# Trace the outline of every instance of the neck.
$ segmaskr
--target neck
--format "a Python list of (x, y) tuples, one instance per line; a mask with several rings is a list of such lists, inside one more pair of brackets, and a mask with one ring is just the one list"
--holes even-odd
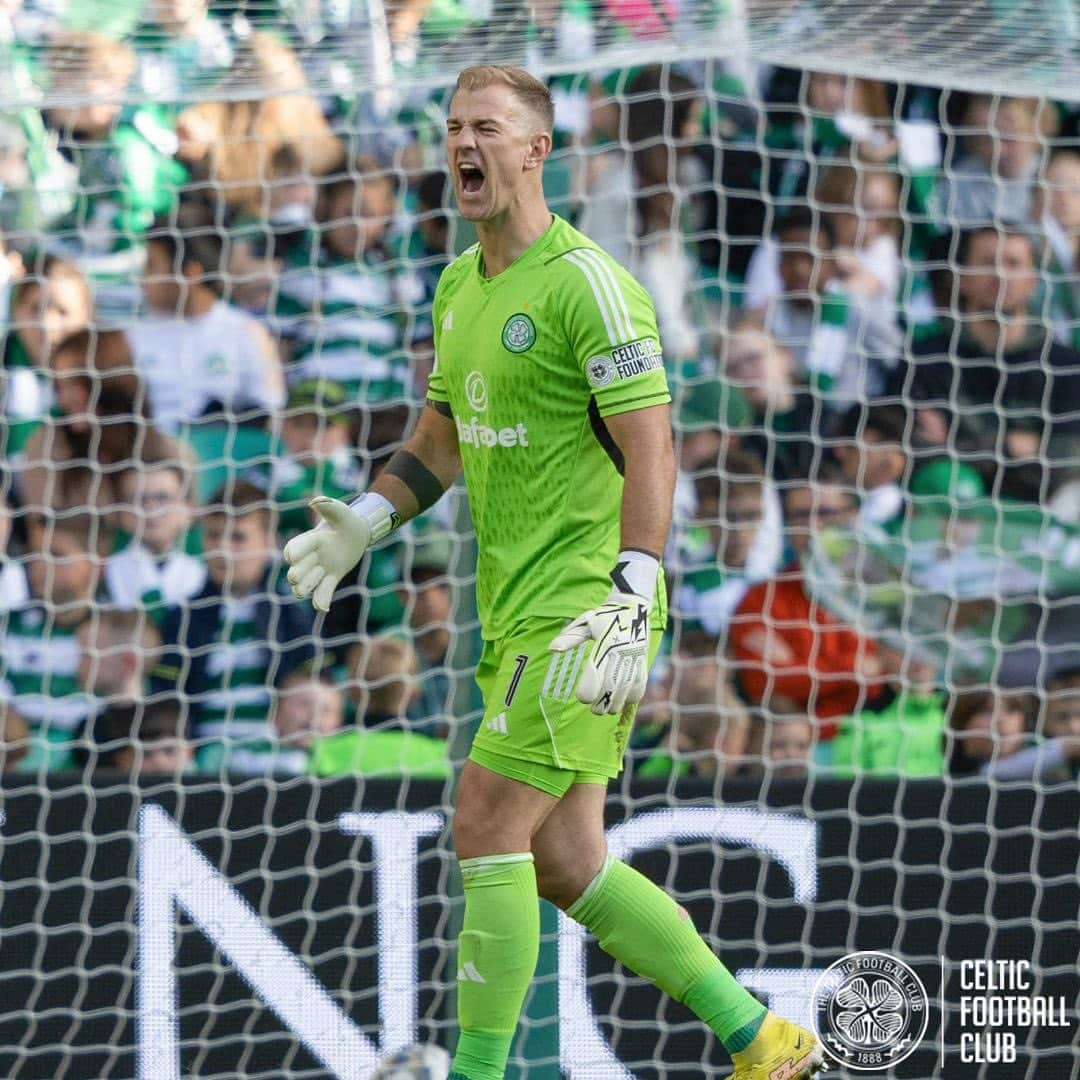
[(186, 317), (198, 317), (205, 314), (214, 307), (218, 300), (216, 294), (205, 288), (194, 287), (189, 289), (184, 307), (184, 313)]
[(968, 334), (991, 354), (1000, 348), (1009, 349), (1020, 345), (1027, 336), (1029, 324), (1026, 315), (1000, 318), (995, 315), (989, 315), (968, 322), (965, 327)]
[(476, 228), (484, 260), (485, 275), (490, 278), (507, 269), (515, 260), (544, 234), (551, 224), (552, 216), (541, 191), (530, 195), (526, 201), (516, 203), (492, 219), (477, 222)]

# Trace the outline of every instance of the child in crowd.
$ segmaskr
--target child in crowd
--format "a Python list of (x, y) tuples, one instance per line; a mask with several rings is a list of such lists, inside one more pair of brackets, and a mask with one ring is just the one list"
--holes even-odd
[(342, 729), (345, 719), (345, 707), (343, 695), (332, 678), (327, 675), (298, 670), (283, 679), (275, 695), (272, 717), (272, 725), (278, 741), (274, 771), (280, 773), (302, 774), (311, 770), (313, 748), (324, 738), (335, 735)]
[(21, 762), (26, 758), (30, 751), (30, 729), (25, 720), (10, 702), (0, 701), (0, 772), (18, 771)]
[(634, 771), (637, 778), (648, 779), (672, 776), (705, 778), (734, 775), (744, 764), (750, 727), (749, 715), (735, 693), (722, 664), (713, 657), (673, 663), (672, 695), (674, 708), (670, 727), (662, 745)]
[(196, 739), (200, 768), (212, 770), (238, 767), (252, 773), (262, 761), (272, 766), (275, 746), (269, 720), (273, 689), (295, 670), (310, 670), (316, 663), (310, 606), (296, 603), (277, 575), (277, 539), (272, 510), (263, 491), (244, 480), (221, 488), (203, 514), (202, 528), (207, 577), (205, 587), (184, 606), (170, 609), (162, 624), (163, 656), (150, 675), (154, 692), (180, 692), (189, 703), (192, 736)]
[(177, 455), (141, 461), (138, 466), (125, 471), (121, 481), (123, 508), (118, 516), (120, 525), (131, 537), (131, 543), (105, 560), (104, 582), (107, 601), (121, 609), (146, 609), (153, 620), (161, 621), (168, 607), (184, 604), (205, 587), (206, 567), (200, 560), (182, 549), (183, 538), (192, 524), (191, 473), (182, 444), (174, 444)]
[(26, 720), (30, 730), (30, 751), (19, 765), (25, 771), (66, 768), (72, 764), (71, 751), (78, 734), (94, 707), (94, 699), (79, 690), (80, 653), (79, 628), (91, 615), (98, 574), (97, 560), (88, 552), (86, 535), (57, 524), (42, 535), (26, 563), (6, 562), (0, 572), (0, 608), (4, 617), (0, 622), (0, 703), (10, 705)]
[(781, 712), (769, 716), (761, 723), (760, 738), (760, 751), (762, 767), (766, 776), (772, 779), (800, 779), (806, 776), (813, 762), (814, 740), (814, 726), (806, 714)]
[(1000, 764), (1025, 750), (1032, 743), (1028, 719), (1031, 704), (1023, 694), (1006, 694), (988, 690), (970, 690), (958, 694), (952, 704), (949, 716), (949, 771), (957, 775), (994, 773)]
[(322, 187), (318, 210), (321, 244), (318, 266), (283, 276), (278, 316), (293, 323), (294, 348), (289, 381), (324, 377), (344, 384), (351, 400), (369, 402), (407, 399), (413, 382), (405, 349), (407, 313), (423, 301), (423, 288), (415, 274), (396, 265), (389, 239), (396, 198), (394, 179), (372, 159), (362, 157), (353, 161), (348, 171), (329, 180)]
[(52, 401), (52, 390), (48, 380), (49, 361), (53, 350), (59, 342), (89, 325), (94, 315), (93, 300), (88, 282), (75, 263), (53, 256), (45, 255), (31, 265), (29, 272), (14, 281), (11, 288), (9, 317), (11, 333), (6, 336), (3, 357), (5, 379), (3, 409), (8, 423), (4, 452), (9, 456), (21, 452), (26, 442), (48, 411)]
[(121, 611), (97, 608), (77, 629), (80, 652), (78, 679), (83, 692), (103, 703), (133, 702), (142, 699), (146, 670), (160, 645), (160, 636), (153, 623), (136, 610)]
[(445, 741), (411, 730), (406, 715), (410, 701), (415, 694), (418, 658), (410, 643), (400, 638), (385, 636), (358, 643), (350, 652), (350, 696), (357, 709), (356, 725), (336, 735), (318, 740), (313, 747), (311, 771), (319, 775), (354, 774), (372, 778), (401, 776), (419, 779), (448, 779), (452, 772)]
[(145, 776), (177, 777), (191, 766), (194, 757), (182, 706), (173, 698), (144, 703), (113, 706), (104, 714), (101, 725), (99, 763), (132, 775)]
[(276, 347), (265, 328), (256, 319), (221, 299), (223, 266), (222, 235), (212, 211), (196, 204), (184, 204), (172, 219), (161, 219), (148, 236), (143, 291), (151, 316), (135, 323), (127, 332), (136, 367), (147, 388), (151, 417), (160, 429), (174, 435), (181, 427), (211, 415), (228, 420), (246, 412), (275, 414), (285, 402), (284, 381)]

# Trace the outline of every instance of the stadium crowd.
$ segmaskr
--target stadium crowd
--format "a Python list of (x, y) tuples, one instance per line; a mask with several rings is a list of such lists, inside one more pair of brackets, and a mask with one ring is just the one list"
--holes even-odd
[[(469, 548), (454, 495), (371, 553), (320, 625), (283, 583), (281, 544), (309, 525), (308, 498), (362, 491), (400, 441), (421, 406), (433, 356), (430, 305), (441, 270), (467, 242), (441, 170), (439, 114), (450, 88), (418, 79), (440, 42), (482, 32), (467, 5), (414, 0), (388, 5), (393, 82), (370, 90), (350, 65), (363, 18), (347, 4), (315, 6), (142, 0), (99, 6), (5, 0), (0, 10), (0, 323), (3, 333), (0, 613), (0, 747), (4, 770), (118, 769), (123, 771), (448, 777), (452, 732), (475, 717), (467, 679)], [(1080, 109), (1051, 101), (961, 94), (812, 72), (712, 61), (555, 76), (556, 149), (545, 176), (552, 206), (632, 270), (655, 299), (673, 398), (680, 471), (668, 569), (672, 621), (632, 738), (632, 774), (639, 778), (984, 773), (1006, 778), (1075, 779), (1080, 769), (1080, 649), (1076, 645), (1080, 493)], [(979, 534), (977, 575), (940, 614), (936, 629), (901, 615), (859, 619), (821, 584), (838, 537), (904, 550), (895, 588), (932, 591), (934, 563), (946, 562)], [(648, 35), (651, 6), (535, 6), (521, 60), (583, 62), (600, 18), (625, 36)], [(923, 562), (916, 521), (940, 521), (949, 541)], [(1032, 582), (1028, 558), (1037, 548), (1052, 567)]]

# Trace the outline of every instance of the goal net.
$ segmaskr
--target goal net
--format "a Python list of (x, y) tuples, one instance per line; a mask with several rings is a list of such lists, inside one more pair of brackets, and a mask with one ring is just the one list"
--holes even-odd
[[(367, 0), (66, 5), (28, 0), (0, 10), (0, 325), (3, 329), (0, 611), (0, 1074), (14, 1078), (371, 1077), (397, 1051), (401, 1076), (438, 1075), (443, 1062), (419, 1046), (453, 1048), (460, 892), (450, 838), (454, 783), (484, 711), (473, 677), (480, 654), (473, 533), (463, 487), (379, 545), (343, 583), (326, 617), (293, 599), (282, 573), (281, 545), (311, 525), (309, 499), (362, 492), (413, 428), (438, 337), (431, 304), (440, 273), (476, 236), (454, 212), (443, 120), (457, 69), (469, 63), (519, 63), (548, 78), (555, 104), (554, 146), (543, 177), (549, 204), (628, 267), (654, 298), (668, 376), (679, 471), (666, 567), (670, 624), (608, 803), (608, 847), (672, 891), (731, 970), (778, 1013), (818, 1028), (841, 1075), (1061, 1080), (1077, 1076), (1077, 791), (1080, 721), (1080, 17), (1070, 0), (803, 3), (784, 0)], [(729, 1056), (688, 1011), (606, 957), (574, 922), (542, 903), (543, 944), (507, 1076), (577, 1080), (728, 1075)], [(904, 963), (914, 982), (867, 977), (847, 989), (882, 1022), (816, 1009), (835, 962), (865, 953)], [(484, 439), (485, 394), (473, 387), (470, 436)]]

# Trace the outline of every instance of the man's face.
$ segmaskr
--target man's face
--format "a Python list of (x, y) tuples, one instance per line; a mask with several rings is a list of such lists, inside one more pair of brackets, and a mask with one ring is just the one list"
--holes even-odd
[(815, 487), (806, 486), (792, 489), (786, 493), (784, 501), (785, 526), (789, 542), (800, 557), (804, 555), (809, 546), (811, 537), (826, 527), (848, 525), (853, 519), (857, 511), (853, 499), (843, 488), (833, 485), (824, 485)]
[(793, 228), (778, 235), (780, 249), (780, 271), (787, 299), (791, 302), (804, 305), (811, 303), (813, 294), (822, 290), (829, 279), (832, 264), (827, 252), (828, 239), (821, 231), (814, 236), (809, 229)]
[(146, 245), (146, 258), (142, 281), (142, 291), (148, 307), (152, 310), (161, 314), (174, 315), (179, 313), (182, 299), (182, 289), (172, 254), (164, 244), (151, 242)]
[(1066, 154), (1056, 159), (1049, 167), (1046, 174), (1046, 188), (1047, 210), (1063, 229), (1070, 232), (1080, 230), (1080, 154)]
[(722, 507), (714, 507), (718, 521), (714, 533), (719, 562), (727, 570), (740, 570), (744, 568), (761, 523), (763, 506), (760, 489), (747, 485), (729, 487), (727, 497)]
[(1020, 235), (1001, 236), (992, 230), (984, 230), (972, 238), (965, 265), (961, 272), (960, 289), (968, 314), (993, 315), (999, 311), (1005, 316), (1016, 317), (1026, 313), (1037, 284), (1032, 249), (1028, 239)]
[(478, 90), (458, 91), (451, 102), (447, 125), (447, 156), (459, 210), (464, 218), (471, 221), (489, 221), (509, 209), (517, 199), (527, 173), (540, 168), (544, 158), (544, 139), (550, 144), (550, 137), (538, 133), (541, 124), (517, 98), (509, 85), (495, 83)]
[(305, 463), (327, 460), (336, 451), (348, 443), (348, 426), (343, 423), (331, 422), (314, 412), (286, 415), (282, 422), (282, 440), (289, 453), (295, 460)]
[(323, 239), (328, 249), (337, 257), (351, 259), (360, 256), (364, 251), (377, 249), (383, 241), (391, 223), (394, 207), (394, 193), (392, 184), (387, 177), (373, 177), (360, 183), (340, 187), (327, 199), (326, 212), (328, 223), (323, 229)]
[(225, 591), (239, 595), (249, 593), (261, 584), (274, 548), (273, 540), (263, 514), (249, 513), (235, 517), (219, 513), (208, 515), (203, 524), (204, 549), (210, 579)]
[(125, 502), (130, 508), (121, 513), (121, 526), (133, 536), (140, 538), (153, 554), (164, 554), (172, 550), (191, 520), (191, 506), (184, 497), (181, 479), (174, 470), (157, 469), (150, 471), (133, 470), (126, 476), (124, 488)]

